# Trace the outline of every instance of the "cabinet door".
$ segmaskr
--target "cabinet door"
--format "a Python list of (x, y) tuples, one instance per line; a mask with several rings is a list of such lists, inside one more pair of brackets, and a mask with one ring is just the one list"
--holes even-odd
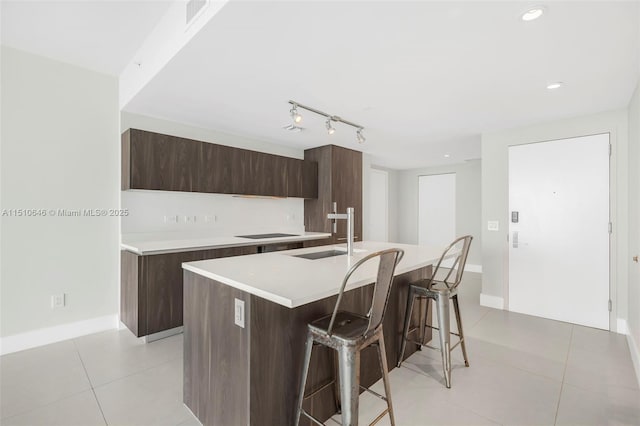
[[(354, 233), (357, 240), (361, 240), (362, 234), (362, 153), (336, 146), (332, 146), (332, 191), (333, 199), (337, 204), (337, 209), (338, 213), (345, 213), (348, 207), (353, 207), (355, 210), (355, 216)], [(346, 220), (338, 220), (337, 225), (337, 232), (334, 236), (338, 242), (342, 242), (346, 241), (347, 231), (347, 225)]]
[(318, 178), (317, 163), (309, 161), (305, 161), (292, 158), (286, 159), (287, 191), (287, 196), (291, 197), (308, 198), (317, 198), (318, 194)]
[(197, 173), (197, 177), (194, 187), (194, 192), (215, 193), (232, 193), (233, 148), (205, 142), (200, 142), (198, 160), (196, 169)]
[(131, 128), (129, 145), (130, 153), (130, 189), (166, 190), (173, 191), (192, 191), (196, 173), (195, 167), (197, 155), (197, 146), (193, 141), (181, 138), (133, 129)]
[(301, 196), (308, 199), (318, 198), (318, 163), (309, 161), (304, 161), (302, 164), (302, 192)]
[(182, 263), (191, 261), (200, 260), (200, 252), (184, 252), (178, 253), (163, 254), (144, 256), (143, 265), (144, 277), (143, 296), (145, 301), (146, 321), (146, 327), (140, 331), (140, 335), (148, 335), (183, 325), (183, 282)]
[(287, 195), (287, 159), (284, 157), (258, 152), (250, 151), (250, 168), (247, 188), (245, 194), (271, 196), (281, 196), (283, 197)]

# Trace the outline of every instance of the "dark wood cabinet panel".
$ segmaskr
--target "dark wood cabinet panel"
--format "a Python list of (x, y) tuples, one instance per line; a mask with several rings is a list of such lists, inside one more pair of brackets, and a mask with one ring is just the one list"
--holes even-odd
[[(360, 152), (340, 147), (334, 146), (332, 150), (332, 179), (333, 199), (337, 204), (337, 212), (344, 213), (348, 207), (353, 207), (356, 213), (355, 217), (354, 232), (355, 236), (361, 238), (362, 232), (362, 153)], [(337, 220), (337, 239), (340, 241), (346, 241), (347, 229), (347, 222), (344, 220)]]
[(182, 326), (183, 322), (183, 276), (182, 263), (193, 261), (251, 254), (257, 253), (257, 246), (227, 248), (142, 256), (122, 250), (121, 257), (122, 261), (121, 284), (121, 320), (135, 335), (139, 337)]
[(129, 129), (128, 141), (125, 141), (129, 155), (129, 185), (127, 189), (141, 189), (183, 191), (192, 191), (196, 173), (196, 161), (198, 154), (198, 145), (191, 140), (134, 129)]
[(194, 192), (213, 193), (232, 193), (231, 185), (234, 174), (233, 165), (233, 149), (225, 146), (204, 142), (199, 142), (199, 152), (196, 169), (197, 177), (193, 190)]
[(325, 146), (316, 148), (305, 150), (305, 160), (309, 161), (316, 162), (317, 166), (318, 191), (316, 199), (305, 199), (304, 204), (304, 220), (305, 230), (315, 232), (319, 232), (332, 233), (331, 223), (327, 218), (327, 214), (332, 212), (332, 167), (331, 169), (332, 153), (331, 146)]
[(287, 195), (290, 197), (296, 197), (308, 199), (312, 199), (318, 197), (318, 167), (316, 162), (308, 161), (302, 161), (295, 159), (288, 159), (286, 164), (287, 170)]
[(357, 241), (362, 239), (362, 152), (331, 145), (305, 150), (305, 160), (317, 162), (318, 189), (317, 198), (313, 199), (305, 199), (304, 211), (305, 221), (305, 230), (310, 231), (332, 233), (332, 243), (344, 243), (346, 239), (346, 220), (337, 220), (337, 232), (333, 232), (332, 221), (327, 219), (327, 215), (333, 211), (333, 202), (337, 203), (337, 213), (345, 213), (347, 207), (354, 207), (355, 213), (354, 233)]
[(303, 160), (236, 148), (135, 129), (130, 129), (122, 134), (122, 190), (139, 189), (268, 196), (287, 197), (315, 197), (317, 193), (317, 165)]
[(242, 193), (251, 195), (272, 196), (284, 197), (287, 196), (287, 166), (286, 168), (287, 158), (274, 155), (251, 151), (247, 151), (249, 158), (249, 169), (247, 185), (244, 189)]

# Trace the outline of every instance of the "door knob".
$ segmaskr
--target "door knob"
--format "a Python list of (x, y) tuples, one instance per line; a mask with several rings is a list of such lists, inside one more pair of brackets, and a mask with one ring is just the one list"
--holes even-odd
[(637, 263), (638, 263), (639, 259), (639, 257), (640, 256), (637, 255), (633, 256), (633, 261)]

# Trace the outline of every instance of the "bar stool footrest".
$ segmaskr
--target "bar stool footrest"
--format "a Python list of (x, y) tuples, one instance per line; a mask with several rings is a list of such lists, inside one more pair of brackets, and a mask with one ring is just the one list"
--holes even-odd
[(364, 390), (385, 401), (387, 401), (387, 397), (384, 396), (366, 387), (360, 385), (360, 389)]

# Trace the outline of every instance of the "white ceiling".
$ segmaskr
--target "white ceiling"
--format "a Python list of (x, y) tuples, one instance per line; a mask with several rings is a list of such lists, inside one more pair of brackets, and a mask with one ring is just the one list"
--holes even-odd
[[(638, 2), (546, 2), (547, 13), (538, 21), (524, 22), (519, 17), (530, 2), (231, 2), (126, 106), (124, 110), (164, 118), (292, 146), (308, 147), (334, 143), (372, 153), (376, 164), (401, 169), (456, 162), (480, 157), (480, 133), (627, 106), (638, 77)], [(366, 144), (357, 145), (354, 130), (338, 123), (335, 135), (327, 136), (322, 119), (307, 112), (302, 123), (308, 130), (295, 134), (280, 129), (289, 122), (289, 98), (365, 126)], [(553, 92), (546, 89), (547, 83), (562, 80), (566, 86)]]
[[(301, 148), (331, 143), (362, 150), (373, 155), (375, 164), (401, 169), (460, 162), (480, 156), (480, 133), (613, 109), (626, 107), (639, 76), (639, 1), (546, 1), (547, 13), (537, 21), (523, 22), (519, 15), (535, 1), (459, 2), (339, 1), (231, 1), (134, 97), (124, 110)], [(169, 6), (169, 1), (2, 1), (2, 44), (118, 76)], [(353, 128), (338, 124), (334, 136), (327, 135), (322, 118), (304, 113), (304, 133), (289, 133), (280, 128), (289, 123), (289, 98), (363, 125), (367, 142), (358, 146)], [(544, 87), (551, 81), (564, 80), (565, 86), (553, 93)]]
[(42, 1), (21, 1), (1, 0), (1, 29), (0, 33), (2, 44), (15, 48), (101, 72), (118, 76), (130, 60), (171, 3), (170, 1), (143, 0), (137, 1), (108, 0)]

